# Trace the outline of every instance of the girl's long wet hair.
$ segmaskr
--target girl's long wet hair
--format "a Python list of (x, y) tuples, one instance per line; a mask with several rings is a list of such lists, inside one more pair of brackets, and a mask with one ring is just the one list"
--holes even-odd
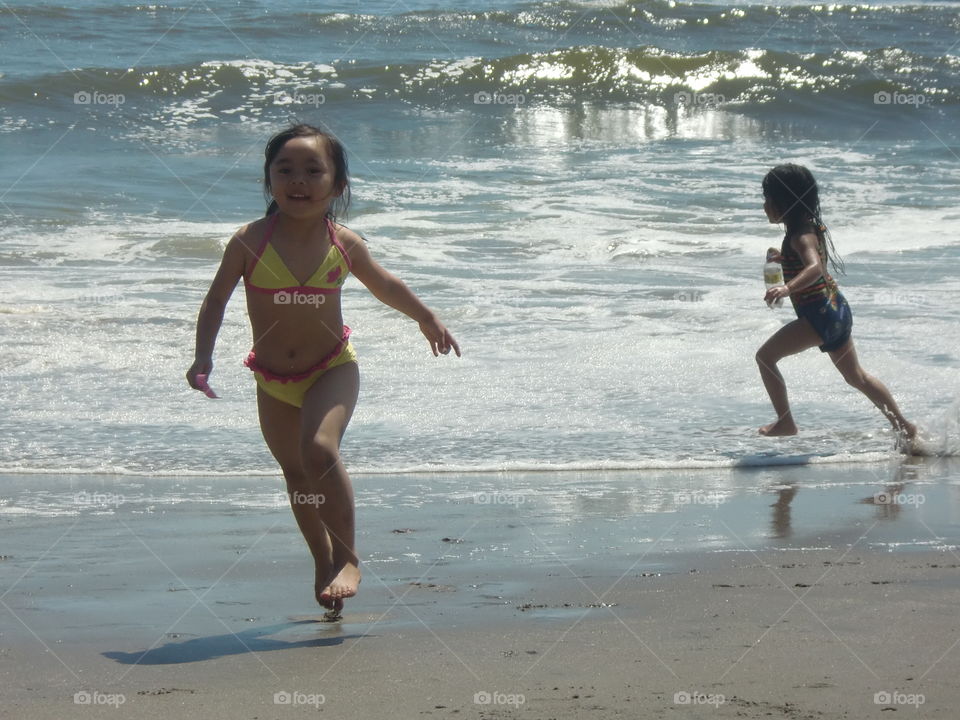
[(345, 217), (350, 203), (350, 187), (346, 152), (342, 144), (333, 134), (308, 124), (295, 124), (273, 135), (268, 142), (265, 149), (264, 176), (264, 194), (268, 205), (265, 215), (270, 215), (278, 210), (278, 205), (271, 195), (270, 166), (285, 143), (292, 139), (300, 137), (314, 137), (324, 140), (334, 167), (334, 186), (341, 189), (341, 194), (332, 201), (327, 214), (334, 220)]
[(786, 227), (786, 235), (796, 235), (812, 230), (822, 242), (826, 256), (835, 271), (841, 274), (845, 272), (843, 260), (837, 252), (829, 232), (822, 220), (818, 186), (811, 172), (805, 166), (788, 163), (776, 166), (764, 176), (762, 183), (763, 196), (782, 214), (780, 219)]

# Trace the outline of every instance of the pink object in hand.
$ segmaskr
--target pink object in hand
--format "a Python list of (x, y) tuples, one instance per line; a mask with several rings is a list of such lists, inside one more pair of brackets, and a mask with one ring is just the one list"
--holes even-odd
[(201, 391), (203, 391), (206, 396), (217, 400), (218, 396), (212, 389), (208, 383), (208, 374), (197, 374), (195, 377), (197, 385)]

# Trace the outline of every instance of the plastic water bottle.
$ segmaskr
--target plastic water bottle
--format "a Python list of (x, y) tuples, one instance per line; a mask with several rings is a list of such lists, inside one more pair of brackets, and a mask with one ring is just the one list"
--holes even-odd
[[(766, 262), (763, 268), (764, 281), (767, 289), (785, 284), (781, 265), (772, 258), (778, 257), (779, 251), (775, 248), (768, 248)], [(770, 306), (780, 308), (783, 303), (783, 298), (777, 298)]]

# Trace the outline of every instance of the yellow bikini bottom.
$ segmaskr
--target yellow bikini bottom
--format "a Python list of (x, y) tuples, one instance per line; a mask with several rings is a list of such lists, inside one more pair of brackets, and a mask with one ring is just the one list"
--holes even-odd
[(257, 365), (255, 353), (251, 351), (243, 364), (253, 371), (257, 383), (269, 396), (299, 408), (302, 407), (305, 394), (324, 373), (333, 368), (357, 360), (356, 352), (349, 342), (350, 328), (344, 325), (342, 338), (332, 351), (317, 364), (304, 372), (293, 375), (279, 375)]

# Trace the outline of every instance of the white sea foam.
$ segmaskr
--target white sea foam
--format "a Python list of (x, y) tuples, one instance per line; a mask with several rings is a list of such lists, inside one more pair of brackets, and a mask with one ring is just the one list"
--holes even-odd
[[(382, 467), (348, 465), (348, 470), (355, 476), (423, 475), (445, 475), (523, 473), (579, 473), (626, 472), (650, 470), (661, 471), (690, 471), (740, 468), (755, 468), (812, 465), (854, 464), (858, 465), (885, 463), (898, 456), (893, 450), (889, 452), (849, 452), (821, 455), (799, 454), (751, 454), (740, 457), (677, 459), (649, 459), (637, 461), (613, 461), (552, 463), (533, 460), (483, 464), (459, 464), (423, 463)], [(217, 472), (203, 466), (172, 471), (166, 470), (155, 471), (131, 469), (118, 465), (101, 464), (88, 466), (58, 467), (32, 467), (25, 464), (0, 466), (0, 475), (94, 476), (164, 478), (194, 478), (277, 477), (280, 471), (268, 468)]]
[[(342, 308), (360, 356), (363, 390), (342, 450), (352, 473), (369, 474), (682, 469), (881, 461), (894, 453), (894, 441), (874, 407), (844, 383), (827, 358), (814, 350), (782, 363), (803, 434), (786, 442), (755, 435), (771, 413), (752, 358), (759, 344), (793, 316), (789, 308), (771, 312), (762, 304), (762, 252), (781, 238), (778, 229), (763, 222), (758, 181), (772, 161), (761, 147), (732, 150), (715, 144), (628, 148), (586, 142), (581, 148), (528, 145), (505, 159), (457, 154), (415, 165), (422, 178), (413, 183), (405, 163), (357, 181), (359, 203), (348, 224), (367, 233), (372, 254), (433, 306), (462, 343), (464, 358), (433, 358), (414, 322), (378, 303), (354, 277), (345, 285)], [(220, 334), (212, 383), (223, 399), (212, 402), (187, 388), (183, 376), (191, 360), (196, 314), (226, 241), (241, 222), (205, 222), (85, 213), (68, 229), (5, 228), (0, 236), (0, 260), (9, 263), (0, 326), (8, 362), (3, 369), (5, 446), (0, 469), (6, 472), (277, 476), (257, 426), (254, 382), (241, 362), (251, 344), (241, 289), (234, 294)], [(830, 181), (831, 228), (849, 269), (840, 282), (854, 309), (857, 347), (865, 367), (889, 385), (906, 413), (922, 423), (936, 416), (955, 379), (959, 340), (955, 298), (960, 282), (947, 270), (958, 251), (941, 229), (955, 219), (944, 203), (910, 206), (902, 201), (903, 171), (875, 166), (861, 182), (868, 190), (855, 195), (853, 166), (869, 164), (869, 155), (847, 152), (819, 159), (818, 171)], [(820, 147), (803, 147), (797, 155), (814, 158)]]

